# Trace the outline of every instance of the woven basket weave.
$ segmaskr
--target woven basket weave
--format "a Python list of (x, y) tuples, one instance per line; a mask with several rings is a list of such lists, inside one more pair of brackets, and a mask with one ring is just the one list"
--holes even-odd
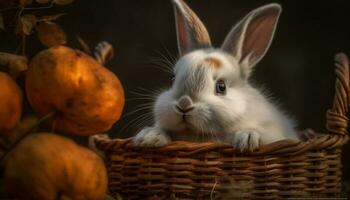
[(104, 137), (97, 137), (95, 144), (98, 149), (104, 152), (109, 176), (109, 187), (112, 194), (119, 194), (124, 199), (270, 199), (302, 198), (313, 197), (339, 197), (341, 192), (341, 147), (348, 141), (347, 129), (348, 121), (347, 115), (349, 100), (349, 70), (347, 56), (339, 53), (335, 58), (336, 73), (335, 96), (332, 108), (326, 112), (328, 134), (316, 134), (317, 136), (298, 142), (287, 140), (280, 141), (263, 146), (256, 151), (247, 153), (241, 153), (231, 146), (215, 143), (193, 143), (181, 141), (173, 142), (166, 147), (151, 149), (143, 149), (132, 146), (131, 139), (111, 139)]

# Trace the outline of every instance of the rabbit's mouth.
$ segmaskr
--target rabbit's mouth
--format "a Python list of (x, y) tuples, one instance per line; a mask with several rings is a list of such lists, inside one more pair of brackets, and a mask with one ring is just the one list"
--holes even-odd
[(181, 122), (186, 124), (190, 124), (190, 119), (189, 119), (191, 115), (186, 114), (182, 114), (181, 119), (183, 120)]
[(173, 140), (180, 140), (196, 142), (202, 142), (219, 141), (219, 137), (218, 137), (212, 133), (208, 132), (200, 131), (192, 125), (188, 124), (185, 128), (180, 131), (168, 131), (169, 135), (172, 139)]
[(208, 127), (208, 124), (203, 121), (199, 121), (198, 117), (192, 116), (184, 116), (186, 117), (180, 119), (183, 116), (178, 116), (179, 120), (177, 123), (172, 125), (168, 127), (164, 127), (164, 128), (170, 135), (173, 140), (181, 140), (197, 142), (201, 142), (218, 141), (222, 138), (222, 134), (219, 134), (210, 127)]
[(184, 128), (185, 131), (189, 133), (198, 134), (196, 133), (204, 132), (204, 127), (201, 127), (196, 124), (191, 118), (191, 116), (182, 116), (182, 121), (180, 123)]

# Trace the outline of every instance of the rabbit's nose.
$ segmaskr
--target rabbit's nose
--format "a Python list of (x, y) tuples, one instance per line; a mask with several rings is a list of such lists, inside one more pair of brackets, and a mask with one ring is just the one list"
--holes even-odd
[(182, 96), (178, 101), (176, 107), (180, 112), (185, 113), (189, 112), (189, 111), (193, 110), (194, 106), (193, 108), (193, 103), (190, 97), (186, 95), (187, 96)]

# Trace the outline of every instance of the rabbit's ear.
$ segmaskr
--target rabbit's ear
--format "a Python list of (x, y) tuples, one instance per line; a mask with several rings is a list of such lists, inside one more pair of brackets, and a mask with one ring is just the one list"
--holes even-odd
[(210, 47), (211, 43), (209, 35), (204, 25), (194, 12), (181, 0), (172, 0), (174, 9), (176, 25), (177, 36), (178, 44), (180, 55), (183, 55), (193, 50)]
[(268, 4), (252, 11), (231, 30), (226, 38), (223, 43), (222, 49), (232, 54), (240, 61), (238, 62), (243, 62), (249, 66), (245, 66), (250, 68), (260, 61), (267, 51), (269, 47), (273, 37), (276, 28), (277, 22), (281, 12), (281, 6), (278, 4)]

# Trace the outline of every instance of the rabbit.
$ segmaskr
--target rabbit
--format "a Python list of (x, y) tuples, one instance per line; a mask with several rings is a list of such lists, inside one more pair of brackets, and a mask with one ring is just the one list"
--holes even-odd
[(275, 105), (270, 102), (261, 92), (250, 84), (249, 80), (252, 70), (264, 56), (271, 43), (281, 11), (281, 5), (274, 3), (266, 5), (253, 10), (232, 28), (220, 48), (213, 48), (206, 28), (193, 11), (181, 0), (172, 0), (175, 16), (178, 46), (180, 57), (174, 67), (175, 78), (170, 88), (159, 95), (156, 99), (153, 110), (155, 121), (154, 126), (143, 128), (133, 139), (134, 145), (144, 147), (163, 147), (173, 140), (181, 140), (199, 142), (214, 141), (231, 145), (241, 151), (254, 151), (262, 145), (285, 139), (300, 140), (294, 126), (294, 122)]

